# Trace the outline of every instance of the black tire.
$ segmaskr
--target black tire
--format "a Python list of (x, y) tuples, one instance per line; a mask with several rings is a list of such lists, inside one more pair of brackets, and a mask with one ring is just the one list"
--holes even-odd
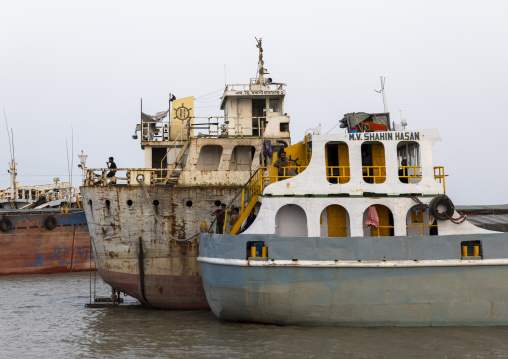
[(57, 221), (55, 217), (51, 215), (49, 216), (47, 216), (44, 223), (47, 229), (49, 230), (53, 230), (57, 225)]
[(9, 218), (3, 217), (0, 221), (0, 229), (2, 232), (6, 232), (12, 229), (12, 222)]
[[(439, 195), (430, 201), (429, 210), (430, 214), (439, 220), (446, 220), (450, 219), (453, 215), (455, 210), (453, 203), (448, 196), (444, 195)], [(439, 206), (444, 206), (445, 208), (444, 212), (439, 212), (438, 209)]]

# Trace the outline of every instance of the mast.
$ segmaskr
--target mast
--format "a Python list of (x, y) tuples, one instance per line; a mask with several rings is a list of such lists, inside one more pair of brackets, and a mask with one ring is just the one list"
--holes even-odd
[(16, 178), (17, 172), (16, 167), (17, 163), (15, 163), (13, 137), (12, 128), (11, 131), (12, 136), (9, 133), (9, 129), (6, 114), (4, 108), (4, 114), (7, 131), (9, 143), (9, 146), (11, 162), (9, 162), (9, 169), (11, 184), (10, 188), (11, 190), (11, 201), (17, 199), (15, 187), (16, 182)]
[(385, 92), (385, 77), (381, 76), (380, 78), (381, 82), (381, 88), (380, 92), (382, 93), (384, 106), (384, 112), (387, 113), (388, 113), (388, 109), (387, 104)]
[(80, 160), (80, 164), (78, 164), (78, 167), (81, 168), (82, 172), (82, 181), (83, 185), (85, 183), (86, 173), (86, 160), (88, 156), (83, 153), (83, 149), (81, 152), (81, 155), (78, 155), (78, 156)]
[(263, 56), (262, 41), (262, 37), (258, 40), (256, 37), (257, 45), (258, 50), (259, 48), (258, 68), (258, 78), (256, 82), (258, 84), (264, 84), (264, 76), (266, 69), (262, 66), (264, 66)]

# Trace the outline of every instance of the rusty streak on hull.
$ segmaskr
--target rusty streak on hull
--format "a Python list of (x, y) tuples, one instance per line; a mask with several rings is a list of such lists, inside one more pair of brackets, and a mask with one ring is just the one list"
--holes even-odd
[[(198, 237), (194, 235), (202, 231), (201, 222), (206, 221), (208, 226), (214, 217), (210, 214), (217, 208), (215, 201), (229, 203), (239, 191), (240, 186), (207, 186), (177, 187), (155, 186), (143, 187), (125, 186), (86, 186), (81, 189), (94, 249), (96, 264), (101, 277), (115, 289), (130, 295), (146, 305), (164, 309), (209, 309), (202, 284), (200, 265), (197, 261), (199, 248)], [(235, 205), (241, 204), (239, 197)]]
[[(84, 211), (71, 211), (66, 214), (54, 210), (38, 211), (28, 211), (18, 210), (16, 211), (0, 212), (1, 218), (8, 218), (12, 223), (12, 229), (5, 232), (0, 231), (0, 275), (27, 274), (40, 274), (85, 271), (94, 269), (93, 256), (91, 252), (91, 243)], [(44, 225), (47, 216), (54, 216), (57, 224), (55, 228), (51, 230)]]

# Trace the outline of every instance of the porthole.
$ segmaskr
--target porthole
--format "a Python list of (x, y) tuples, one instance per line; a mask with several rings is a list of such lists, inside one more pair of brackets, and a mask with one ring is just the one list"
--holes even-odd
[(216, 200), (215, 202), (215, 206), (219, 207), (221, 205), (221, 201), (220, 200)]
[(159, 201), (158, 200), (154, 200), (153, 203), (153, 205), (157, 207), (159, 205)]
[(132, 206), (133, 202), (133, 201), (129, 199), (127, 202), (128, 206)]
[(105, 204), (106, 202), (106, 206), (108, 206), (109, 208), (110, 204), (110, 200), (106, 200)]
[(88, 203), (88, 204), (91, 208), (92, 204), (92, 200), (89, 200)]
[(192, 205), (192, 201), (188, 200), (186, 203), (187, 208), (188, 207), (191, 207)]

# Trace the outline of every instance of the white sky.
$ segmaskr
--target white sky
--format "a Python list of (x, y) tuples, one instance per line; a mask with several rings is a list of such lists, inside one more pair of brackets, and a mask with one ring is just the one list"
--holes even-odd
[[(139, 118), (141, 97), (145, 113), (153, 113), (166, 109), (170, 91), (179, 97), (204, 95), (223, 88), (225, 64), (228, 83), (246, 83), (256, 75), (257, 55), (254, 37), (263, 38), (265, 65), (274, 81), (288, 83), (285, 110), (291, 117), (292, 142), (300, 141), (306, 129), (321, 124), (325, 133), (347, 112), (383, 112), (382, 96), (373, 91), (380, 88), (380, 76), (385, 76), (388, 107), (393, 120), (400, 122), (400, 109), (410, 131), (437, 127), (444, 141), (434, 145), (434, 164), (446, 166), (448, 194), (456, 204), (508, 204), (508, 192), (505, 188), (508, 169), (502, 156), (506, 151), (508, 123), (503, 108), (508, 102), (508, 2), (503, 1), (267, 1), (26, 1), (3, 1), (0, 7), (0, 107), (6, 110), (9, 127), (13, 127), (20, 185), (51, 183), (54, 176), (68, 181), (66, 139), (70, 152), (74, 141), (74, 183), (79, 185), (81, 178), (77, 155), (82, 149), (88, 156), (88, 167), (104, 167), (108, 156), (114, 156), (117, 167), (144, 167), (144, 157), (138, 141), (131, 138)], [(9, 187), (8, 167), (9, 149), (3, 112), (0, 123), (0, 189)], [(196, 116), (219, 115), (220, 91), (196, 103)]]

